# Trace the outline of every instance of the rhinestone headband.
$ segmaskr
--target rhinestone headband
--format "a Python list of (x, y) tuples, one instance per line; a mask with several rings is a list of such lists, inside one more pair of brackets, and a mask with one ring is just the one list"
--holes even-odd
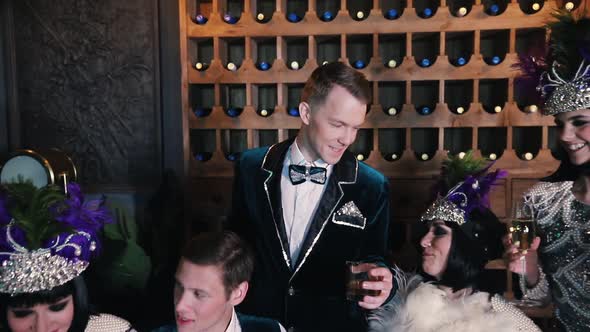
[(590, 109), (590, 64), (586, 65), (584, 60), (582, 61), (573, 79), (570, 81), (565, 80), (558, 74), (556, 69), (559, 65), (555, 61), (551, 67), (551, 70), (542, 74), (539, 85), (537, 89), (546, 100), (542, 111), (544, 115), (552, 115), (584, 109)]
[(96, 250), (96, 242), (91, 240), (91, 235), (85, 232), (80, 231), (69, 235), (62, 244), (58, 245), (60, 242), (59, 235), (53, 242), (55, 244), (48, 248), (44, 248), (31, 251), (20, 245), (12, 238), (11, 229), (15, 222), (13, 219), (6, 228), (6, 235), (8, 242), (13, 248), (15, 252), (0, 252), (0, 255), (6, 255), (10, 258), (2, 262), (2, 267), (0, 270), (0, 292), (13, 295), (21, 293), (30, 293), (50, 289), (63, 284), (73, 279), (85, 270), (90, 263), (79, 258), (72, 260), (57, 254), (64, 249), (69, 247), (73, 248), (76, 256), (80, 256), (82, 249), (79, 244), (72, 242), (72, 239), (82, 237), (84, 241), (88, 242), (90, 251)]
[(64, 195), (54, 187), (34, 188), (31, 182), (4, 184), (0, 188), (0, 292), (14, 295), (48, 290), (66, 283), (78, 276), (88, 267), (90, 260), (98, 250), (98, 233), (105, 223), (112, 222), (110, 214), (104, 205), (104, 199), (85, 202), (79, 186), (74, 183), (67, 184), (68, 194)]
[[(453, 187), (445, 197), (439, 197), (426, 211), (421, 217), (421, 222), (436, 220), (438, 219), (450, 222), (454, 222), (460, 226), (466, 222), (465, 213), (464, 209), (467, 205), (468, 200), (466, 195), (462, 191), (457, 191), (465, 182), (461, 182), (454, 187)], [(460, 201), (457, 205), (451, 200), (456, 197), (459, 197)], [(476, 190), (479, 185), (476, 180), (472, 185)]]

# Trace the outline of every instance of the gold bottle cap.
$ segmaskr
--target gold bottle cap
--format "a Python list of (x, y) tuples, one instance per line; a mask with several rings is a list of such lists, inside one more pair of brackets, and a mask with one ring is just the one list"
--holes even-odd
[(466, 15), (467, 13), (467, 8), (465, 7), (460, 7), (457, 12), (457, 15), (461, 17)]
[(569, 11), (573, 10), (575, 6), (576, 5), (572, 2), (567, 2), (565, 5), (565, 9)]
[(525, 111), (529, 113), (534, 113), (538, 111), (538, 106), (533, 104), (534, 105), (530, 105), (525, 107)]
[(396, 115), (397, 113), (397, 109), (394, 107), (390, 107), (387, 112), (388, 112), (389, 115)]
[(459, 114), (463, 114), (465, 111), (464, 107), (458, 107), (456, 110), (457, 113)]
[(421, 157), (421, 159), (425, 161), (429, 159), (429, 155), (426, 153), (422, 153), (420, 157)]
[(299, 63), (296, 61), (292, 61), (290, 64), (291, 69), (296, 70), (300, 69), (299, 68)]
[(460, 152), (458, 155), (459, 159), (463, 159), (465, 157), (466, 153), (464, 152)]
[(500, 113), (502, 111), (502, 107), (498, 105), (499, 106), (495, 106), (494, 108), (494, 112), (496, 113)]
[(394, 153), (391, 155), (391, 159), (393, 160), (397, 160), (398, 159), (398, 155)]
[(262, 109), (260, 112), (260, 115), (266, 117), (268, 115), (268, 111), (266, 109)]
[(258, 21), (263, 21), (265, 17), (266, 16), (262, 13), (258, 13), (256, 17)]
[(356, 157), (357, 160), (361, 161), (365, 159), (364, 155), (362, 154), (358, 154)]
[(231, 71), (233, 71), (237, 70), (237, 67), (233, 62), (229, 62), (227, 65), (227, 69)]
[(363, 19), (365, 15), (364, 12), (360, 11), (359, 10), (356, 14), (357, 19)]
[(322, 65), (325, 65), (329, 63), (329, 61), (324, 61), (323, 60)]
[(494, 153), (490, 153), (489, 155), (489, 159), (491, 160), (495, 160), (497, 159), (497, 155)]
[(532, 8), (534, 11), (538, 11), (540, 8), (540, 4), (536, 2), (532, 4)]
[(198, 71), (199, 70), (203, 69), (204, 65), (203, 67), (203, 63), (199, 62), (198, 61), (195, 65), (195, 67)]
[(397, 62), (395, 60), (391, 59), (392, 60), (389, 60), (387, 64), (389, 68), (395, 68), (397, 66)]
[(532, 160), (533, 158), (533, 154), (529, 152), (523, 154), (523, 158), (526, 160)]

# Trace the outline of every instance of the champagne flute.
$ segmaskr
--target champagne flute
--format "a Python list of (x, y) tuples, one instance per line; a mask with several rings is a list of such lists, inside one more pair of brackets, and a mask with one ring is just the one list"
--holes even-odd
[[(513, 201), (512, 214), (509, 230), (512, 241), (519, 249), (524, 252), (529, 249), (536, 235), (536, 228), (532, 208), (521, 198)], [(522, 266), (522, 275), (519, 276), (519, 284), (523, 294), (522, 299), (516, 299), (511, 301), (514, 305), (529, 307), (542, 305), (539, 301), (528, 299), (527, 295), (526, 278), (525, 278), (527, 267), (525, 254), (520, 259)]]

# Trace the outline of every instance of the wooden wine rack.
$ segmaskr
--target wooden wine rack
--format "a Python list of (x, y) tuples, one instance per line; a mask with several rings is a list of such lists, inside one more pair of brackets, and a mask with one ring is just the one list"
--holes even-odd
[[(539, 178), (549, 175), (559, 166), (551, 151), (553, 118), (525, 112), (514, 89), (514, 82), (518, 72), (511, 67), (517, 60), (517, 52), (525, 50), (532, 42), (526, 39), (540, 34), (542, 44), (547, 37), (543, 28), (553, 10), (565, 6), (560, 2), (546, 0), (535, 14), (524, 14), (518, 1), (509, 2), (503, 12), (495, 17), (486, 14), (481, 0), (475, 0), (464, 17), (451, 15), (453, 3), (442, 0), (431, 19), (417, 16), (413, 0), (407, 0), (399, 19), (387, 20), (383, 14), (382, 1), (374, 0), (367, 18), (357, 22), (347, 11), (348, 0), (341, 0), (336, 17), (330, 22), (321, 22), (316, 11), (319, 0), (303, 0), (306, 10), (300, 23), (289, 22), (286, 17), (287, 0), (273, 0), (274, 12), (269, 22), (263, 24), (256, 21), (256, 6), (260, 1), (242, 1), (238, 23), (228, 25), (222, 18), (230, 0), (179, 0), (180, 18), (183, 110), (184, 114), (184, 157), (192, 201), (193, 214), (199, 222), (227, 216), (230, 203), (233, 162), (227, 159), (228, 153), (277, 142), (295, 134), (301, 119), (287, 114), (287, 107), (297, 103), (289, 89), (302, 85), (320, 63), (318, 53), (325, 55), (325, 47), (331, 47), (338, 60), (350, 64), (359, 54), (369, 63), (361, 70), (373, 84), (373, 102), (357, 141), (350, 149), (366, 156), (364, 161), (390, 178), (392, 186), (392, 236), (397, 247), (411, 236), (410, 225), (428, 204), (430, 187), (449, 149), (454, 153), (472, 148), (478, 156), (487, 156), (494, 145), (498, 157), (494, 167), (508, 170), (510, 175), (492, 196), (493, 209), (501, 219), (507, 215), (512, 197), (521, 193)], [(484, 60), (484, 48), (496, 35), (505, 36), (497, 41), (505, 50), (502, 63), (489, 66)], [(472, 52), (464, 66), (453, 66), (449, 55), (457, 38), (466, 39)], [(502, 89), (501, 112), (495, 113), (484, 110), (481, 93)], [(383, 111), (382, 101), (388, 98), (388, 84), (395, 85), (402, 111), (392, 116)], [(458, 93), (445, 94), (446, 90), (467, 91), (466, 113), (458, 114), (450, 109), (445, 97), (455, 97)], [(228, 101), (236, 92), (243, 94), (243, 111), (239, 117), (230, 117), (223, 111)], [(262, 117), (257, 112), (261, 90), (269, 91), (276, 104), (271, 106), (270, 116)], [(416, 112), (418, 94), (429, 95), (436, 107), (430, 116)], [(275, 53), (268, 71), (257, 70), (258, 55), (269, 49)], [(436, 57), (431, 67), (423, 68), (417, 64), (418, 54), (432, 52)], [(205, 103), (213, 109), (208, 116), (196, 117), (192, 108)], [(294, 50), (305, 62), (298, 71), (288, 68)], [(385, 64), (391, 54), (383, 54), (389, 49), (399, 56), (397, 68), (388, 68)], [(225, 66), (237, 54), (244, 54), (236, 71), (228, 71)], [(200, 149), (209, 151), (211, 158), (206, 161), (197, 161), (193, 155)], [(196, 12), (205, 13), (209, 22), (200, 25), (193, 22)], [(200, 72), (193, 67), (196, 61), (207, 62), (208, 69)], [(576, 10), (588, 7), (589, 0), (576, 2)], [(528, 148), (533, 155), (533, 160), (521, 159)], [(422, 153), (429, 153), (426, 161), (419, 160)], [(401, 157), (393, 161), (389, 157), (394, 153)], [(387, 47), (390, 41), (401, 47)]]

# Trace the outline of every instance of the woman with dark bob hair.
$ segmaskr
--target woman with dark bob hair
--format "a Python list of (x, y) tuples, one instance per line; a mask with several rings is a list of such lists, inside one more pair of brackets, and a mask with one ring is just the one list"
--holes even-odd
[(541, 331), (538, 327), (518, 309), (508, 303), (499, 295), (492, 295), (482, 290), (482, 274), (487, 261), (501, 256), (503, 249), (501, 239), (506, 229), (489, 209), (488, 194), (492, 187), (498, 179), (504, 176), (505, 172), (499, 170), (486, 174), (490, 166), (485, 166), (483, 160), (474, 159), (470, 152), (463, 158), (452, 158), (444, 162), (442, 175), (438, 193), (444, 195), (438, 197), (420, 218), (429, 229), (419, 242), (422, 249), (421, 274), (408, 275), (398, 270), (396, 274), (397, 293), (389, 303), (369, 315), (369, 331), (389, 332), (394, 331), (420, 332), (433, 331), (441, 332), (504, 331)]
[(37, 188), (30, 182), (7, 183), (0, 186), (0, 302), (0, 329), (15, 332), (27, 331), (46, 332), (80, 332), (84, 331), (111, 332), (131, 331), (130, 323), (120, 318), (106, 314), (95, 314), (89, 309), (88, 293), (81, 273), (87, 268), (91, 259), (99, 249), (98, 233), (106, 222), (111, 222), (110, 217), (102, 201), (84, 202), (79, 186), (73, 182), (67, 185), (67, 196), (57, 187), (51, 186)]

